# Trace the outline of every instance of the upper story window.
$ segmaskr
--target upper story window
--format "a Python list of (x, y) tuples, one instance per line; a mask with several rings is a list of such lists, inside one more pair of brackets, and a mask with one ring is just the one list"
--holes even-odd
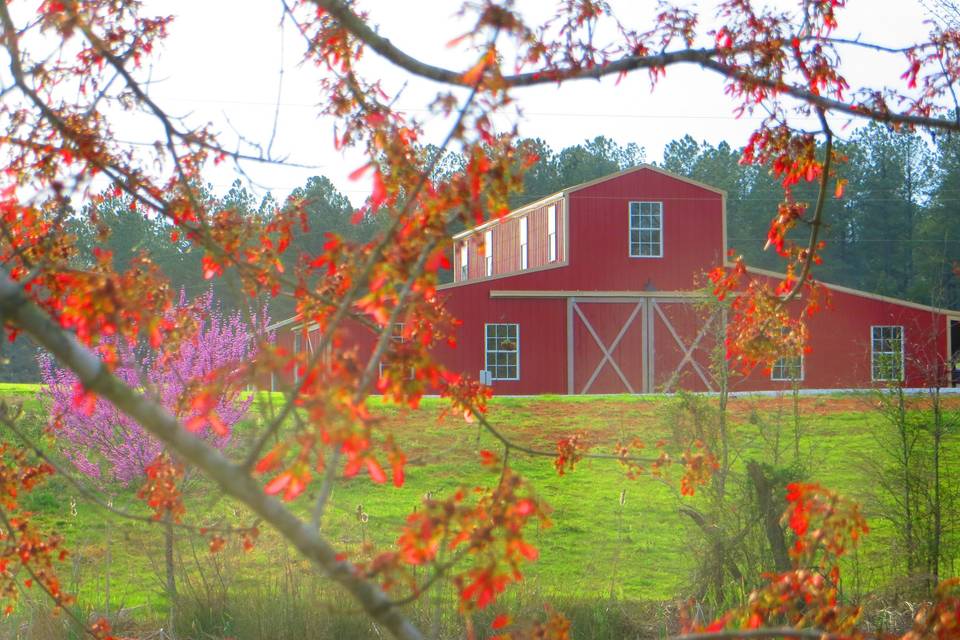
[(662, 257), (662, 202), (629, 202), (629, 257)]
[(871, 326), (871, 368), (873, 381), (902, 381), (904, 374), (904, 334), (902, 326)]
[(547, 215), (548, 237), (548, 261), (552, 262), (557, 259), (557, 214), (556, 205), (552, 205), (548, 208)]
[(488, 229), (485, 233), (484, 246), (484, 253), (485, 275), (488, 276), (493, 276), (493, 231)]
[(485, 370), (490, 372), (492, 380), (519, 380), (519, 325), (515, 323), (485, 324)]
[(465, 281), (469, 278), (469, 246), (468, 241), (464, 241), (461, 246), (460, 253), (460, 280)]
[(528, 220), (525, 216), (519, 219), (519, 240), (520, 262), (520, 269), (524, 270), (528, 268)]

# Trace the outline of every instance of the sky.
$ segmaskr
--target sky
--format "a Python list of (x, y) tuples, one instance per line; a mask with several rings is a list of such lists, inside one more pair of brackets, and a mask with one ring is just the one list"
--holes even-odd
[[(210, 122), (226, 147), (255, 142), (273, 155), (307, 167), (274, 166), (247, 162), (238, 170), (228, 162), (207, 174), (216, 192), (225, 192), (237, 177), (259, 196), (269, 191), (280, 200), (312, 175), (325, 175), (357, 205), (369, 194), (368, 180), (350, 181), (349, 173), (366, 162), (357, 152), (334, 150), (333, 121), (318, 116), (320, 74), (315, 68), (301, 64), (303, 41), (288, 22), (281, 26), (281, 3), (274, 1), (201, 0), (152, 0), (147, 9), (176, 15), (168, 39), (149, 69), (151, 94), (163, 107), (196, 125)], [(623, 144), (634, 142), (645, 149), (647, 161), (660, 161), (666, 144), (687, 134), (714, 144), (724, 140), (736, 147), (743, 146), (759, 118), (735, 118), (719, 77), (691, 67), (670, 69), (652, 93), (647, 73), (635, 73), (622, 80), (586, 81), (527, 89), (515, 92), (524, 114), (516, 123), (522, 136), (542, 138), (555, 150), (603, 135)], [(359, 0), (382, 35), (417, 57), (443, 66), (465, 69), (472, 65), (473, 53), (448, 48), (445, 43), (467, 30), (468, 23), (455, 14), (461, 2), (446, 0)], [(924, 23), (928, 17), (918, 0), (848, 0), (838, 35), (899, 46), (923, 39), (930, 26)], [(384, 61), (370, 59), (369, 71), (399, 93), (395, 105), (425, 123), (426, 141), (439, 142), (445, 132), (443, 120), (433, 117), (425, 107), (442, 86), (413, 78)], [(846, 56), (843, 71), (850, 79), (882, 84), (896, 82), (906, 66), (899, 57), (852, 55)], [(647, 25), (657, 4), (652, 0), (610, 0), (615, 12), (628, 24)], [(523, 0), (521, 7), (545, 17), (556, 3), (552, 0)], [(129, 137), (152, 141), (148, 131), (131, 130)], [(713, 13), (713, 2), (699, 3), (708, 20)], [(842, 134), (853, 129), (844, 120), (835, 122)], [(507, 130), (515, 122), (502, 119), (495, 124)], [(776, 0), (785, 8), (796, 6), (795, 2)]]

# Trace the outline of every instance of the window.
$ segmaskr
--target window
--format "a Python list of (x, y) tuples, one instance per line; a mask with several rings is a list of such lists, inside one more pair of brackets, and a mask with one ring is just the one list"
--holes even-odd
[(460, 280), (465, 281), (469, 278), (469, 246), (468, 241), (464, 241), (461, 246), (460, 253)]
[(528, 219), (525, 217), (519, 219), (519, 239), (520, 261), (520, 269), (524, 270), (528, 268)]
[(510, 324), (485, 324), (485, 369), (490, 372), (492, 380), (519, 380), (519, 325), (514, 323)]
[(872, 326), (871, 331), (871, 365), (873, 381), (899, 381), (903, 379), (903, 362), (904, 358), (903, 341), (903, 326)]
[(552, 262), (557, 259), (557, 217), (556, 206), (552, 205), (548, 209), (547, 221), (548, 225), (548, 261)]
[(484, 251), (485, 273), (486, 276), (493, 276), (493, 230), (489, 230), (485, 232), (484, 245)]
[[(404, 333), (405, 323), (399, 322), (401, 323), (393, 323), (390, 334), (390, 339), (393, 343), (400, 344), (405, 343)], [(388, 366), (390, 362), (388, 354), (385, 354), (379, 364), (379, 374), (382, 378), (386, 366)], [(413, 379), (414, 375), (414, 371), (411, 367), (409, 375), (410, 379)]]
[(629, 202), (629, 257), (662, 257), (662, 202)]
[(784, 356), (777, 359), (774, 364), (771, 370), (771, 380), (780, 381), (799, 381), (803, 380), (803, 355), (796, 356)]

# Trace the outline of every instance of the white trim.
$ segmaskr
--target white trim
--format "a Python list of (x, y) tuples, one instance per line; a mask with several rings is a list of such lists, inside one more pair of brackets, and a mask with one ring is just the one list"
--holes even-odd
[(571, 290), (492, 290), (488, 293), (490, 298), (619, 298), (627, 299), (642, 298), (670, 299), (675, 298), (702, 300), (713, 300), (712, 296), (701, 291), (593, 291)]
[[(960, 320), (960, 310), (953, 310), (941, 307), (937, 307), (872, 293), (820, 280), (815, 281), (830, 290), (906, 307), (955, 317)], [(785, 274), (761, 268), (747, 266), (745, 270), (749, 273), (780, 279), (785, 278)], [(727, 260), (723, 265), (727, 267), (734, 267), (734, 263)]]
[[(871, 325), (870, 330), (870, 350), (871, 380), (874, 382), (901, 382), (904, 380), (905, 372), (904, 362), (905, 358), (905, 330), (903, 325)], [(899, 364), (899, 378), (881, 378), (875, 377), (876, 370), (875, 359), (877, 353), (874, 348), (874, 329), (885, 329), (887, 328), (895, 328), (899, 329), (900, 333), (899, 341), (900, 345)]]
[[(504, 381), (518, 381), (520, 378), (520, 327), (519, 323), (503, 322), (498, 322), (494, 323), (485, 323), (483, 335), (484, 363), (484, 369), (491, 372), (491, 381), (503, 380)], [(490, 368), (488, 358), (491, 353), (487, 346), (488, 336), (488, 327), (493, 326), (514, 326), (516, 329), (516, 343), (515, 347), (516, 363), (516, 377), (497, 377)], [(500, 353), (499, 348), (492, 353)], [(504, 349), (503, 353), (511, 353)]]
[(469, 280), (469, 240), (465, 240), (461, 243), (460, 254), (460, 283)]
[[(663, 258), (664, 252), (663, 223), (664, 209), (662, 201), (628, 201), (628, 256), (632, 258)], [(652, 227), (646, 228), (642, 226), (643, 211), (643, 205), (656, 205), (660, 208), (657, 214), (657, 225), (656, 230)], [(644, 243), (642, 236), (644, 231), (654, 231), (658, 232), (657, 254), (643, 254)], [(638, 253), (634, 253), (633, 234), (636, 230), (639, 238), (637, 245)], [(635, 229), (633, 222), (634, 215), (633, 210), (634, 205), (637, 205), (637, 225)]]
[(436, 286), (438, 291), (453, 289), (462, 286), (473, 285), (478, 283), (507, 278), (522, 277), (528, 274), (546, 270), (562, 268), (569, 266), (567, 261), (558, 261), (560, 262), (549, 263), (536, 267), (529, 268), (526, 270), (498, 274), (490, 277), (481, 276), (467, 281), (456, 281)]
[(559, 256), (557, 230), (557, 208), (555, 203), (547, 208), (547, 262), (556, 262)]

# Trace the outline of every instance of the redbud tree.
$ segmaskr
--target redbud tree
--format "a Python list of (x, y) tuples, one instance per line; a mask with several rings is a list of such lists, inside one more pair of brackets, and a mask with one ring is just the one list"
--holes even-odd
[[(240, 313), (226, 314), (216, 305), (212, 293), (207, 293), (191, 302), (181, 293), (179, 301), (164, 316), (165, 321), (186, 316), (192, 319), (192, 333), (180, 341), (150, 349), (127, 341), (107, 340), (117, 359), (113, 374), (132, 387), (143, 388), (145, 393), (176, 416), (194, 433), (218, 449), (224, 447), (230, 439), (234, 425), (246, 414), (253, 401), (253, 395), (245, 392), (241, 379), (221, 387), (218, 395), (198, 401), (192, 395), (191, 388), (203, 385), (211, 376), (230, 380), (241, 366), (255, 355), (258, 335)], [(108, 484), (116, 482), (126, 486), (142, 480), (148, 467), (164, 453), (164, 445), (134, 420), (103, 399), (92, 396), (84, 397), (83, 387), (73, 372), (58, 366), (47, 356), (41, 356), (40, 368), (43, 385), (41, 393), (48, 401), (52, 432), (58, 442), (58, 449), (81, 474)]]
[[(245, 391), (235, 372), (256, 354), (258, 331), (266, 327), (266, 313), (259, 314), (255, 327), (238, 312), (227, 315), (216, 305), (211, 291), (190, 302), (182, 291), (178, 302), (165, 313), (160, 324), (173, 326), (174, 319), (187, 320), (181, 340), (146, 346), (129, 340), (106, 338), (100, 346), (115, 358), (114, 375), (132, 387), (139, 388), (180, 419), (191, 432), (220, 450), (229, 442), (234, 425), (249, 411), (254, 395)], [(41, 356), (42, 396), (47, 399), (52, 432), (64, 457), (79, 471), (107, 491), (116, 483), (126, 486), (148, 480), (140, 494), (153, 510), (155, 519), (164, 519), (166, 585), (171, 624), (175, 617), (176, 587), (174, 556), (174, 523), (179, 521), (184, 509), (181, 499), (169, 495), (183, 493), (183, 471), (158, 439), (111, 403), (85, 393), (74, 372), (59, 367), (48, 357)], [(221, 380), (214, 391), (198, 395), (192, 390), (214, 378)]]

